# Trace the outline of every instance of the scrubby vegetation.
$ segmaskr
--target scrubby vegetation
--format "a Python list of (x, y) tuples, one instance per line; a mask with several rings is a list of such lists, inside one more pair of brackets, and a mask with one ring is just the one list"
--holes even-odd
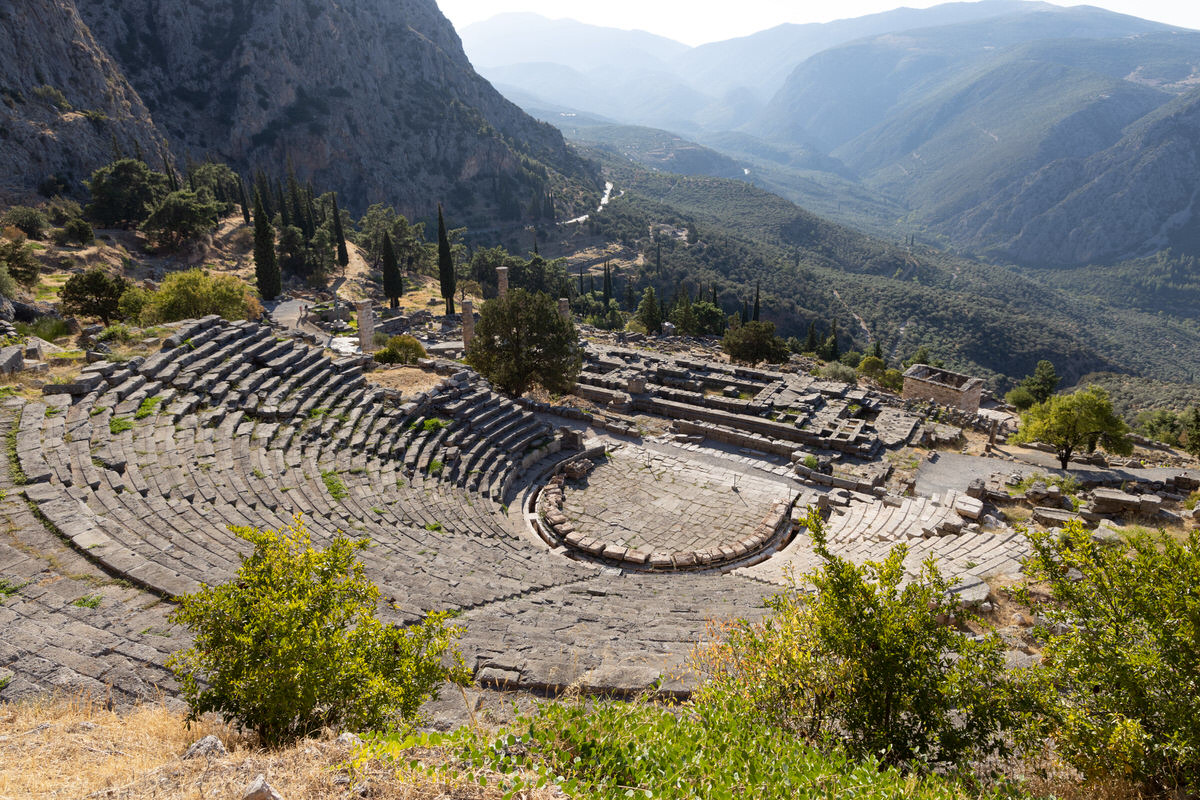
[(300, 518), (278, 532), (236, 527), (233, 532), (254, 546), (254, 551), (243, 559), (234, 581), (184, 597), (170, 619), (188, 628), (196, 638), (192, 647), (175, 655), (169, 665), (176, 671), (193, 719), (214, 711), (229, 722), (254, 731), (265, 746), (276, 746), (330, 727), (357, 730), (385, 730), (402, 726), (414, 719), (423, 701), (435, 696), (442, 681), (464, 679), (461, 660), (453, 655), (452, 641), (457, 633), (444, 614), (429, 614), (422, 623), (404, 629), (382, 623), (375, 615), (380, 591), (365, 577), (356, 553), (367, 545), (339, 537), (323, 549), (314, 547)]

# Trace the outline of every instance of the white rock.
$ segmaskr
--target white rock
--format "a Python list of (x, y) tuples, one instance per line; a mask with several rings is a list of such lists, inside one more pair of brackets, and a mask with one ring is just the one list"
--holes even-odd
[(265, 775), (259, 774), (255, 779), (248, 787), (243, 795), (242, 800), (283, 800), (282, 796), (272, 788), (266, 780)]
[(226, 749), (219, 739), (214, 735), (208, 735), (197, 741), (188, 748), (183, 757), (185, 759), (222, 757), (228, 754)]

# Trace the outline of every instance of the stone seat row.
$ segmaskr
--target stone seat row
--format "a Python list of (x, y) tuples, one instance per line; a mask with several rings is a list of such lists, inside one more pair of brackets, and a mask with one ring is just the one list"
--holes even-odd
[(551, 429), (469, 376), (424, 402), (399, 405), (386, 392), (365, 386), (358, 362), (329, 360), (310, 348), (280, 341), (256, 326), (214, 323), (177, 333), (175, 346), (139, 363), (101, 365), (87, 374), (85, 395), (59, 395), (23, 407), (18, 432), (18, 458), (34, 486), (29, 493), (47, 519), (108, 568), (163, 594), (176, 594), (230, 576), (247, 546), (224, 526), (281, 527), (298, 511), (305, 512), (313, 539), (324, 541), (341, 531), (371, 540), (367, 566), (406, 617), (432, 607), (468, 608), (574, 577), (582, 567), (558, 560), (512, 531), (497, 503), (527, 460), (543, 454), (524, 450), (553, 437)]

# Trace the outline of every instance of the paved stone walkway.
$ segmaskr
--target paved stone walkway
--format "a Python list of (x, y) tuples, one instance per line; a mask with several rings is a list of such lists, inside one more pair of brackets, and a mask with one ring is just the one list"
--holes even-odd
[(566, 482), (564, 514), (581, 533), (629, 548), (670, 552), (715, 549), (749, 536), (776, 500), (790, 500), (788, 493), (773, 483), (754, 476), (635, 446), (627, 446), (613, 451), (582, 480)]

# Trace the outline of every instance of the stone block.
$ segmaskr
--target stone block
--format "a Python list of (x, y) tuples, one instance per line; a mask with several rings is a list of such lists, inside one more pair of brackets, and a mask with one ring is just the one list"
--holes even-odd
[(13, 345), (6, 347), (0, 348), (0, 374), (5, 375), (10, 375), (22, 370), (24, 366), (24, 347), (19, 345)]
[(956, 499), (954, 505), (954, 510), (961, 516), (973, 520), (977, 520), (982, 516), (983, 510), (983, 502), (975, 497), (964, 495), (959, 495)]

